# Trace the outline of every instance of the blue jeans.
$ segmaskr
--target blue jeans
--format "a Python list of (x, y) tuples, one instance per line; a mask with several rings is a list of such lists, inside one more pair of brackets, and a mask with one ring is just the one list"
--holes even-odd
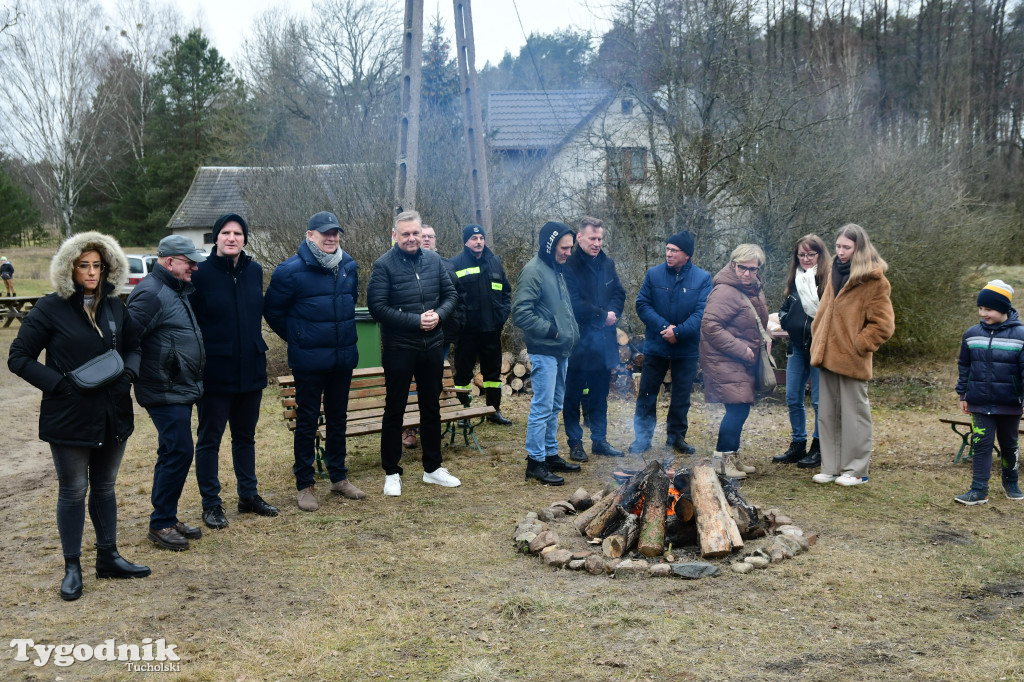
[(219, 394), (206, 393), (198, 404), (198, 434), (195, 452), (195, 472), (204, 510), (223, 503), (220, 497), (221, 487), (218, 474), (220, 445), (226, 426), (230, 425), (232, 459), (239, 498), (250, 498), (257, 494), (254, 437), (261, 406), (262, 390), (241, 393)]
[(67, 446), (50, 444), (50, 448), (58, 478), (57, 524), (64, 557), (80, 557), (84, 529), (86, 492), (89, 491), (89, 514), (95, 530), (97, 547), (107, 549), (116, 547), (117, 506), (114, 487), (126, 444), (111, 438), (104, 446), (97, 448)]
[(820, 374), (819, 369), (810, 365), (809, 352), (805, 352), (800, 349), (791, 349), (791, 353), (787, 356), (786, 375), (786, 397), (791, 425), (793, 441), (807, 441), (805, 397), (805, 388), (809, 379), (811, 384), (811, 401), (815, 414), (813, 438), (818, 438), (818, 428), (819, 380)]
[(547, 457), (558, 453), (557, 431), (559, 414), (562, 409), (565, 392), (565, 380), (569, 359), (531, 353), (529, 357), (532, 365), (531, 378), (533, 393), (527, 427), (525, 446), (529, 458), (538, 461), (544, 461)]
[(569, 446), (582, 444), (583, 429), (580, 423), (581, 404), (584, 397), (584, 390), (589, 388), (587, 395), (587, 405), (592, 442), (599, 443), (607, 440), (607, 400), (610, 387), (611, 371), (602, 365), (594, 369), (584, 366), (568, 366), (565, 377), (565, 392), (563, 410), (563, 422)]
[(146, 408), (158, 432), (158, 448), (151, 497), (153, 508), (150, 521), (150, 527), (157, 530), (175, 526), (177, 522), (177, 505), (191, 466), (194, 453), (191, 426), (192, 405), (175, 405), (152, 406)]
[(718, 452), (735, 452), (739, 450), (740, 440), (743, 427), (751, 409), (751, 405), (746, 403), (725, 404), (725, 414), (720, 425), (716, 447)]

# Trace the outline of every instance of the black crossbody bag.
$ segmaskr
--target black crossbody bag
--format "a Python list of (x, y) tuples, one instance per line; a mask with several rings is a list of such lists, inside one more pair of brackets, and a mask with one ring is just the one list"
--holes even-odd
[(116, 329), (113, 307), (108, 298), (107, 302), (111, 313), (108, 322), (110, 327), (112, 340), (111, 349), (82, 364), (77, 368), (65, 374), (78, 390), (85, 392), (98, 390), (107, 386), (119, 379), (125, 370), (123, 360), (116, 349)]

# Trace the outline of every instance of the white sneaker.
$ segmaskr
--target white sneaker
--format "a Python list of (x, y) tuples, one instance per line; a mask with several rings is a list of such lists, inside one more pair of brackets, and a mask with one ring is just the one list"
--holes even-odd
[(401, 496), (402, 488), (400, 474), (392, 474), (390, 475), (386, 475), (383, 494), (387, 496)]
[(837, 484), (845, 486), (853, 486), (863, 484), (868, 481), (868, 477), (858, 477), (847, 474), (842, 474), (833, 481)]
[(424, 472), (422, 479), (424, 483), (440, 485), (440, 486), (453, 488), (461, 485), (461, 481), (457, 478), (451, 475), (446, 468), (441, 467), (430, 473)]
[(812, 480), (814, 482), (823, 484), (835, 482), (838, 477), (834, 475), (827, 474), (821, 473), (813, 475)]

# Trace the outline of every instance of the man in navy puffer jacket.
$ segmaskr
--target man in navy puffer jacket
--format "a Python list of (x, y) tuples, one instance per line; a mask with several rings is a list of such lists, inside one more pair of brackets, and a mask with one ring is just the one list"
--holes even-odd
[(288, 343), (288, 361), (294, 375), (297, 407), (294, 449), (298, 507), (305, 512), (318, 510), (318, 502), (314, 485), (314, 439), (317, 428), (322, 396), (326, 431), (325, 458), (331, 482), (331, 491), (350, 499), (362, 499), (366, 495), (348, 480), (346, 466), (346, 419), (352, 372), (358, 362), (355, 307), (358, 291), (357, 263), (338, 245), (342, 228), (331, 212), (320, 212), (310, 218), (305, 240), (299, 246), (297, 255), (288, 259), (274, 270), (264, 301), (264, 316), (271, 328)]
[(690, 395), (697, 370), (701, 322), (712, 284), (710, 274), (693, 264), (691, 258), (694, 248), (694, 238), (688, 230), (669, 237), (666, 244), (666, 262), (648, 270), (636, 300), (636, 311), (646, 327), (643, 364), (634, 420), (634, 440), (629, 449), (631, 454), (641, 454), (650, 448), (656, 421), (657, 397), (667, 371), (672, 371), (671, 398), (667, 421), (667, 445), (684, 454), (691, 454), (694, 450), (686, 441)]

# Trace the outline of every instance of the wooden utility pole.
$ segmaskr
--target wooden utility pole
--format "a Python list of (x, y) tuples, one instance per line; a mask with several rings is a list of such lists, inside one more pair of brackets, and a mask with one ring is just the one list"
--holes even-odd
[(403, 40), (403, 58), (401, 78), (399, 133), (395, 186), (396, 212), (415, 210), (415, 204), (418, 169), (418, 148), (421, 87), (423, 31), (423, 0), (406, 0)]
[[(483, 227), (487, 241), (492, 240), (492, 224), (481, 110), (475, 66), (475, 47), (472, 20), (471, 0), (453, 0), (455, 19), (456, 47), (464, 113), (464, 123), (474, 221)], [(403, 58), (401, 88), (401, 106), (395, 189), (397, 210), (414, 210), (418, 167), (418, 147), (423, 35), (423, 0), (406, 0), (403, 45)]]
[(471, 0), (453, 0), (455, 16), (456, 47), (461, 86), (463, 91), (464, 125), (466, 134), (467, 156), (470, 174), (472, 201), (475, 222), (484, 228), (486, 240), (492, 243), (492, 224), (485, 150), (483, 139), (482, 118), (475, 66), (475, 43), (473, 30)]

